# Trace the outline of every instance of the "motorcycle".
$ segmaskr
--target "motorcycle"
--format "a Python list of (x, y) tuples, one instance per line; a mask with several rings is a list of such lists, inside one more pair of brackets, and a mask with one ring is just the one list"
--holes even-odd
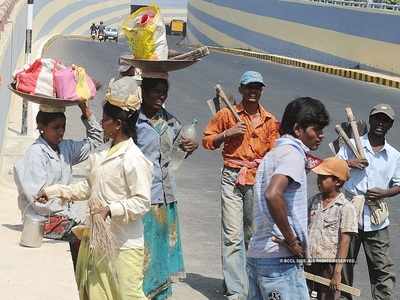
[(104, 41), (104, 34), (100, 34), (99, 33), (98, 38), (100, 42)]
[(92, 41), (93, 40), (97, 39), (96, 38), (96, 32), (93, 31), (91, 34)]

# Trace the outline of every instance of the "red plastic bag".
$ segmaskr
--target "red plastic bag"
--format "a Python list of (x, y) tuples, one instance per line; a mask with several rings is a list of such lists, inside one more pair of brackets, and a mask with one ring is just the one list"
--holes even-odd
[(73, 220), (68, 218), (68, 217), (61, 215), (55, 215), (49, 217), (48, 221), (44, 223), (44, 237), (47, 238), (52, 239), (63, 240), (68, 238), (68, 236), (71, 232), (72, 227), (76, 225), (77, 223)]

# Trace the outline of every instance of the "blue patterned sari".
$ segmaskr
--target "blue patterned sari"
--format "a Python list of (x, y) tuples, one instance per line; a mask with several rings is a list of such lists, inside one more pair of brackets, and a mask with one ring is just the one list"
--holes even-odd
[[(168, 299), (172, 294), (172, 283), (180, 279), (185, 277), (181, 240), (177, 207), (177, 201), (172, 203), (156, 204), (152, 205), (151, 209), (143, 218), (144, 226), (145, 252), (144, 271), (144, 281), (143, 288), (146, 295), (149, 299), (156, 300), (161, 300)], [(161, 117), (151, 120), (152, 125), (155, 130), (160, 133), (166, 130), (167, 123)]]

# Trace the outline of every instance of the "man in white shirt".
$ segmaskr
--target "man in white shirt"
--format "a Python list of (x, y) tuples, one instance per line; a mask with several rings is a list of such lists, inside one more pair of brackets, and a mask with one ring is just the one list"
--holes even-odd
[[(351, 171), (351, 178), (344, 186), (345, 194), (349, 200), (361, 197), (366, 199), (359, 218), (359, 235), (352, 240), (348, 257), (356, 259), (362, 242), (367, 260), (371, 286), (372, 299), (391, 299), (395, 278), (392, 261), (389, 255), (390, 240), (389, 235), (389, 223), (387, 206), (384, 199), (398, 195), (400, 191), (400, 152), (387, 143), (385, 136), (393, 124), (395, 117), (395, 111), (387, 104), (378, 104), (372, 108), (369, 118), (370, 128), (368, 134), (364, 135), (361, 139), (368, 165), (357, 159), (345, 145), (339, 151), (338, 156), (347, 161)], [(344, 268), (344, 280), (348, 285), (353, 285), (354, 273), (354, 264), (346, 264)], [(350, 295), (345, 294), (345, 298), (352, 299)]]

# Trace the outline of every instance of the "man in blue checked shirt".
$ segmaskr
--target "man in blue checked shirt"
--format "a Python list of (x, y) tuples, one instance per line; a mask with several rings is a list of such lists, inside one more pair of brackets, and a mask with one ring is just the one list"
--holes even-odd
[(249, 281), (249, 294), (247, 300), (287, 299), (294, 300), (308, 300), (309, 296), (301, 260), (308, 257), (307, 252), (307, 226), (308, 222), (307, 199), (307, 184), (306, 171), (309, 152), (318, 148), (324, 136), (323, 129), (329, 124), (329, 116), (324, 106), (319, 100), (307, 97), (295, 99), (288, 104), (283, 115), (280, 129), (281, 137), (277, 140), (274, 148), (265, 155), (257, 171), (255, 190), (256, 199), (254, 211), (254, 221), (256, 228), (250, 242), (248, 253), (247, 266)]
[[(351, 242), (349, 253), (349, 257), (356, 259), (362, 242), (367, 260), (371, 286), (372, 299), (391, 299), (395, 278), (392, 261), (389, 255), (389, 248), (390, 244), (388, 210), (385, 199), (398, 195), (400, 191), (400, 152), (393, 148), (386, 140), (386, 134), (392, 126), (395, 119), (395, 111), (387, 104), (378, 104), (372, 108), (369, 118), (370, 129), (368, 133), (360, 138), (363, 146), (368, 165), (357, 159), (345, 145), (339, 151), (338, 156), (347, 161), (351, 171), (351, 179), (344, 184), (345, 196), (354, 202), (365, 199), (364, 204), (360, 206), (359, 233)], [(353, 286), (354, 272), (354, 264), (345, 264), (344, 269), (344, 282)], [(351, 295), (343, 294), (348, 299), (352, 299)]]

